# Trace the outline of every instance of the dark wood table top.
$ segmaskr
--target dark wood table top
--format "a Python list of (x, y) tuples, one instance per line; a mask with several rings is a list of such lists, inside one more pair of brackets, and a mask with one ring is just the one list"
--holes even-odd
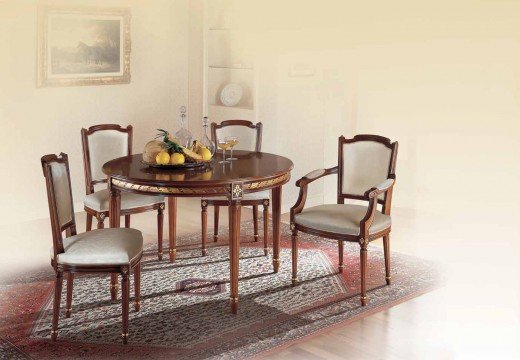
[[(244, 192), (252, 192), (261, 190), (286, 183), (289, 179), (293, 165), (292, 161), (282, 156), (269, 153), (244, 151), (235, 150), (233, 155), (238, 159), (226, 164), (219, 164), (218, 161), (222, 159), (222, 154), (217, 152), (211, 163), (202, 168), (186, 169), (162, 169), (152, 168), (142, 162), (142, 154), (137, 154), (112, 160), (103, 165), (103, 172), (112, 179), (112, 183), (117, 179), (115, 185), (125, 190), (134, 190), (138, 192), (164, 192), (169, 193), (168, 189), (161, 189), (155, 191), (145, 188), (129, 187), (133, 184), (163, 187), (198, 188), (205, 188), (231, 185), (237, 182), (247, 184)], [(265, 182), (271, 180), (271, 184)]]

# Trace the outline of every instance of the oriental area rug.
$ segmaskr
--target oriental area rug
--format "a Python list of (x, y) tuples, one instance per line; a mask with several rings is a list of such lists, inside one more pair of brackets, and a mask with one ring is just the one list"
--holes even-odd
[(141, 285), (141, 311), (135, 312), (130, 304), (129, 344), (123, 345), (121, 339), (121, 303), (110, 301), (109, 276), (79, 275), (75, 277), (72, 316), (65, 319), (66, 280), (64, 284), (57, 342), (50, 341), (52, 310), (53, 276), (52, 268), (13, 278), (1, 285), (0, 358), (27, 359), (71, 359), (87, 357), (97, 359), (139, 359), (146, 358), (163, 359), (252, 358), (296, 342), (334, 327), (389, 308), (433, 289), (438, 285), (438, 275), (435, 265), (415, 257), (392, 252), (392, 285), (386, 287), (383, 250), (376, 246), (369, 246), (367, 283), (369, 303), (364, 308), (360, 304), (359, 244), (345, 243), (345, 269), (343, 275), (337, 272), (338, 251), (337, 242), (300, 233), (299, 270), (299, 284), (291, 288), (291, 271), (290, 230), (288, 224), (282, 224), (280, 272), (273, 274), (271, 254), (264, 257), (261, 235), (259, 242), (254, 242), (252, 221), (241, 223), (240, 275), (239, 286), (240, 301), (238, 315), (231, 315), (229, 304), (229, 252), (226, 230), (221, 228), (219, 242), (210, 244), (206, 257), (200, 255), (200, 233), (178, 237), (179, 248), (176, 262), (158, 261), (152, 243), (148, 246), (143, 262)]

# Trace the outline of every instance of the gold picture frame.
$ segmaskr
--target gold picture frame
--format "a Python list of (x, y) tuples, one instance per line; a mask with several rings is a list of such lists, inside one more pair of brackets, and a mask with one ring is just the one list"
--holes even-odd
[(38, 10), (38, 74), (37, 87), (60, 86), (78, 86), (124, 84), (131, 83), (130, 62), (131, 42), (130, 33), (131, 13), (129, 8), (66, 7), (48, 6), (41, 6)]

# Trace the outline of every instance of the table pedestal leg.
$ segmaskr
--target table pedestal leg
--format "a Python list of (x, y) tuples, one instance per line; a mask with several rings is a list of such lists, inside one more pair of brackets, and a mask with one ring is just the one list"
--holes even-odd
[(280, 235), (281, 213), (281, 203), (282, 187), (280, 186), (272, 189), (272, 206), (273, 246), (273, 268), (275, 273), (279, 272), (280, 261), (279, 257), (280, 247)]
[[(120, 218), (121, 196), (120, 191), (111, 187), (110, 191), (109, 208), (109, 222), (111, 228), (120, 228)], [(113, 301), (117, 300), (118, 290), (118, 273), (111, 273), (111, 283), (110, 288), (111, 298)]]
[(169, 256), (170, 262), (174, 262), (176, 259), (176, 221), (177, 199), (174, 197), (168, 197), (168, 211), (169, 233)]
[(229, 234), (230, 242), (229, 240), (230, 252), (230, 290), (231, 288), (230, 300), (231, 310), (233, 314), (236, 314), (238, 309), (238, 288), (239, 266), (240, 229), (241, 207), (240, 201), (234, 200), (230, 202), (229, 211)]

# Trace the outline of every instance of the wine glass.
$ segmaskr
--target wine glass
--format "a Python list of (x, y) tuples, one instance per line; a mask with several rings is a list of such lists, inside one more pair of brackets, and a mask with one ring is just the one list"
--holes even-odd
[(228, 161), (237, 160), (237, 158), (234, 158), (233, 155), (233, 149), (239, 142), (238, 137), (236, 136), (229, 136), (224, 139), (229, 143), (230, 153), (231, 153), (229, 158), (228, 156)]
[(223, 160), (219, 161), (220, 164), (224, 164), (229, 163), (231, 162), (227, 161), (225, 155), (226, 151), (230, 146), (229, 142), (224, 139), (218, 139), (217, 142), (218, 147), (223, 150)]

